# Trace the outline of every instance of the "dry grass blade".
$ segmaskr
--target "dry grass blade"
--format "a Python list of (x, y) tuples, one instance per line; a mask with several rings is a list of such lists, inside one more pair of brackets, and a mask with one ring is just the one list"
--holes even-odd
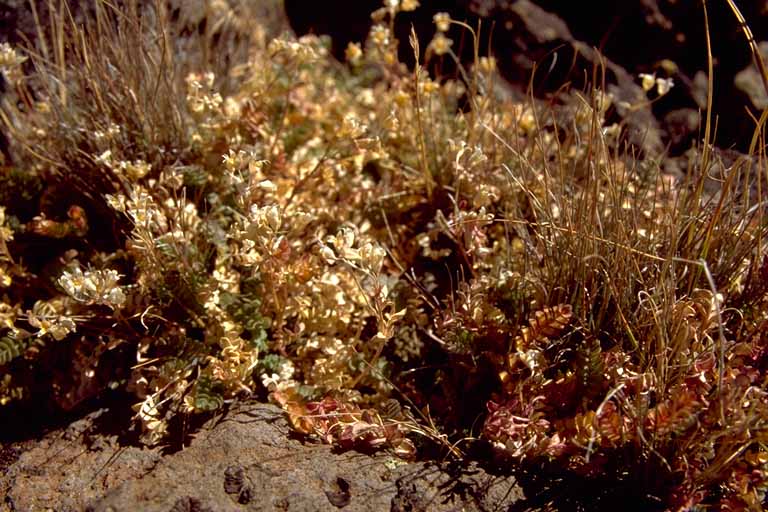
[(757, 42), (749, 25), (734, 0), (726, 0), (729, 7), (738, 21), (740, 29), (743, 33), (752, 54), (753, 60), (759, 71), (766, 94), (768, 94), (768, 72)]

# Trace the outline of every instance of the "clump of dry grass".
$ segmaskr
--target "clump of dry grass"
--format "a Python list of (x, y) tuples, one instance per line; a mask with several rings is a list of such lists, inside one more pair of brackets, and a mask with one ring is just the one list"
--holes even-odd
[[(705, 144), (704, 157), (681, 179), (666, 175), (655, 161), (635, 159), (622, 142), (622, 126), (605, 123), (613, 99), (598, 87), (566, 96), (560, 106), (511, 102), (496, 95), (494, 60), (480, 57), (457, 81), (399, 65), (390, 23), (405, 3), (382, 8), (368, 42), (348, 48), (349, 67), (333, 62), (319, 38), (269, 38), (261, 28), (233, 22), (237, 5), (216, 4), (224, 33), (180, 36), (164, 6), (128, 2), (121, 11), (97, 0), (88, 25), (75, 27), (63, 6), (51, 10), (54, 28), (38, 47), (17, 51), (32, 63), (24, 74), (18, 58), (1, 61), (17, 97), (1, 110), (18, 166), (2, 170), (2, 185), (30, 193), (34, 211), (6, 197), (0, 216), (1, 401), (5, 403), (44, 397), (67, 409), (112, 387), (136, 393), (136, 417), (148, 444), (166, 441), (177, 419), (218, 409), (240, 395), (267, 394), (286, 409), (296, 429), (345, 446), (390, 448), (409, 457), (429, 438), (457, 457), (479, 435), (515, 463), (551, 464), (570, 474), (638, 483), (665, 506), (683, 508), (701, 503), (754, 509), (764, 500), (767, 455), (766, 348), (768, 261), (765, 252), (763, 131), (757, 130), (754, 154), (727, 168)], [(421, 61), (454, 58), (441, 16), (430, 48), (414, 50)], [(210, 58), (214, 44), (230, 52), (226, 66)], [(703, 183), (721, 171), (715, 194)], [(471, 108), (464, 114), (457, 108), (465, 92)]]

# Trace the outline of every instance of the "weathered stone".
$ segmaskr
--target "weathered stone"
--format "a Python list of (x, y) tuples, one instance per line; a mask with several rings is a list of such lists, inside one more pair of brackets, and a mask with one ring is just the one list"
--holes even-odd
[[(4, 474), (0, 478), (0, 493), (8, 497), (0, 510), (89, 510), (93, 512), (214, 510), (219, 511), (268, 510), (343, 510), (348, 511), (391, 510), (416, 510), (407, 504), (419, 503), (429, 511), (468, 510), (506, 510), (523, 496), (512, 477), (492, 476), (476, 466), (452, 467), (431, 463), (406, 463), (383, 452), (371, 456), (353, 452), (337, 453), (330, 446), (303, 442), (291, 438), (289, 425), (280, 409), (267, 404), (245, 403), (237, 406), (217, 421), (210, 421), (199, 431), (188, 446), (174, 453), (163, 454), (159, 448), (149, 449), (131, 445), (98, 429), (108, 411), (97, 411), (65, 428), (51, 432), (34, 442), (23, 444), (25, 451), (16, 459), (8, 457)], [(101, 440), (98, 450), (91, 449), (97, 439)]]

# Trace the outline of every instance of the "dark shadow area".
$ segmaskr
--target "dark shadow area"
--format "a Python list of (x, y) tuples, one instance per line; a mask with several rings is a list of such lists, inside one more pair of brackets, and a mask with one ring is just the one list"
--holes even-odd
[(628, 453), (619, 453), (611, 460), (600, 460), (591, 467), (568, 468), (557, 462), (524, 462), (514, 460), (502, 451), (494, 448), (488, 441), (476, 441), (471, 447), (467, 457), (492, 476), (514, 478), (525, 497), (508, 508), (508, 512), (530, 512), (546, 510), (595, 512), (620, 510), (649, 512), (665, 510), (664, 504), (675, 481), (662, 465), (642, 456), (634, 456)]
[[(422, 48), (426, 48), (435, 32), (432, 16), (437, 12), (448, 12), (452, 18), (476, 27), (482, 23), (480, 55), (491, 53), (497, 58), (500, 72), (513, 90), (524, 93), (532, 84), (534, 95), (542, 97), (559, 90), (566, 82), (574, 89), (583, 89), (590, 80), (596, 57), (588, 54), (595, 48), (636, 82), (638, 73), (652, 73), (673, 79), (676, 85), (668, 95), (653, 103), (653, 112), (665, 130), (664, 142), (672, 145), (672, 153), (683, 152), (698, 135), (698, 126), (689, 127), (681, 140), (680, 110), (705, 110), (706, 84), (696, 80), (697, 73), (707, 73), (707, 59), (704, 15), (699, 2), (659, 2), (651, 0), (573, 2), (569, 0), (464, 0), (442, 1), (422, 0), (419, 10), (398, 14), (395, 24), (395, 34), (399, 42), (398, 52), (401, 61), (413, 67), (413, 52), (407, 40), (412, 26), (416, 31)], [(713, 101), (713, 112), (717, 117), (718, 128), (716, 141), (719, 146), (746, 152), (754, 125), (746, 112), (760, 116), (747, 94), (734, 83), (734, 76), (752, 62), (749, 46), (737, 20), (725, 2), (708, 2), (711, 40), (716, 84)], [(332, 53), (341, 61), (348, 42), (363, 42), (372, 24), (370, 13), (382, 5), (379, 1), (330, 0), (321, 4), (286, 0), (285, 7), (292, 28), (300, 35), (309, 33), (331, 35)], [(768, 38), (768, 16), (761, 2), (742, 2), (740, 6), (757, 42)], [(468, 67), (473, 58), (472, 43), (466, 30), (453, 25), (447, 34), (454, 42), (453, 49), (463, 64)], [(456, 67), (450, 59), (442, 59), (440, 66), (429, 66), (433, 76), (456, 77)], [(531, 84), (533, 67), (538, 70)], [(607, 83), (617, 83), (609, 74)]]
[(98, 397), (86, 401), (69, 411), (64, 411), (51, 405), (43, 405), (39, 402), (30, 401), (10, 404), (0, 409), (0, 442), (6, 447), (32, 440), (37, 440), (50, 432), (65, 428), (74, 422), (90, 417), (90, 423), (81, 434), (91, 436), (117, 436), (120, 445), (138, 445), (138, 437), (131, 427), (133, 414), (131, 405), (137, 401), (133, 395), (117, 391), (110, 391)]

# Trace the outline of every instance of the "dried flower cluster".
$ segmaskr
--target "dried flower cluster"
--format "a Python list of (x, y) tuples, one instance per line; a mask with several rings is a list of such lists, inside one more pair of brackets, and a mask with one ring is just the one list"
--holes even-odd
[[(393, 20), (400, 13), (418, 8), (419, 1), (384, 1), (367, 42), (349, 44), (345, 66), (330, 60), (322, 38), (268, 38), (263, 28), (241, 22), (232, 2), (217, 2), (215, 36), (175, 28), (159, 4), (133, 24), (101, 2), (98, 30), (53, 17), (67, 35), (53, 54), (64, 56), (55, 65), (36, 52), (0, 46), (0, 69), (14, 85), (1, 113), (19, 166), (0, 171), (0, 405), (48, 400), (66, 410), (111, 388), (134, 392), (136, 420), (147, 444), (166, 442), (186, 415), (208, 413), (241, 396), (268, 396), (283, 407), (298, 431), (344, 447), (390, 449), (408, 458), (415, 454), (414, 435), (424, 436), (455, 456), (478, 431), (514, 464), (556, 464), (566, 473), (603, 481), (640, 483), (654, 501), (679, 510), (703, 505), (738, 510), (759, 509), (768, 487), (768, 258), (764, 200), (746, 191), (750, 179), (765, 174), (764, 160), (747, 159), (732, 167), (715, 194), (702, 187), (718, 156), (707, 152), (684, 180), (667, 175), (655, 161), (632, 158), (622, 125), (605, 122), (617, 105), (603, 90), (564, 94), (559, 105), (512, 101), (496, 95), (494, 58), (482, 58), (459, 80), (426, 74), (430, 61), (452, 56), (448, 32), (462, 25), (443, 12), (434, 17), (436, 35), (423, 55), (411, 41), (423, 67), (410, 70), (398, 62)], [(644, 88), (664, 94), (672, 82), (642, 76)], [(36, 63), (27, 81), (18, 73), (25, 54)], [(404, 407), (388, 411), (395, 395)], [(226, 49), (228, 60), (209, 57)], [(57, 353), (72, 357), (66, 368)]]

